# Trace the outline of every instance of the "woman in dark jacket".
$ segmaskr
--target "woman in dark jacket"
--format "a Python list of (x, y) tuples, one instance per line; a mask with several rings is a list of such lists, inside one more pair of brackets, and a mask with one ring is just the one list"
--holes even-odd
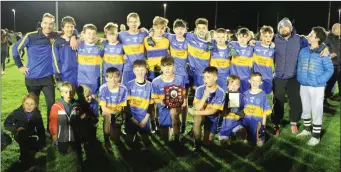
[(22, 104), (19, 108), (14, 110), (13, 112), (8, 115), (4, 123), (5, 129), (11, 131), (14, 136), (14, 139), (18, 142), (20, 149), (20, 159), (21, 163), (25, 166), (30, 166), (34, 159), (35, 152), (40, 150), (45, 147), (45, 131), (40, 111), (37, 108), (37, 99), (34, 94), (30, 93), (23, 98)]
[(2, 68), (1, 75), (7, 74), (5, 72), (5, 61), (6, 59), (9, 55), (9, 47), (12, 43), (10, 39), (9, 40), (7, 34), (5, 30), (1, 29), (1, 66)]

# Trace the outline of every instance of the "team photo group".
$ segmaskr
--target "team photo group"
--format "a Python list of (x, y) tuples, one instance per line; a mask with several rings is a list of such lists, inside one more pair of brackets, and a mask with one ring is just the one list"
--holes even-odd
[[(185, 147), (181, 136), (187, 134), (191, 135), (194, 154), (200, 154), (203, 148), (216, 144), (227, 150), (233, 144), (246, 144), (262, 147), (269, 136), (280, 137), (281, 125), (285, 112), (284, 104), (288, 101), (291, 133), (299, 138), (309, 137), (308, 146), (314, 146), (320, 143), (321, 137), (323, 110), (326, 99), (332, 96), (332, 89), (336, 81), (340, 91), (340, 68), (334, 68), (340, 65), (340, 44), (334, 45), (333, 38), (339, 39), (340, 31), (340, 24), (334, 24), (330, 32), (319, 26), (313, 27), (308, 36), (298, 35), (290, 20), (286, 18), (280, 20), (277, 27), (262, 26), (256, 34), (244, 27), (239, 28), (235, 34), (224, 28), (209, 31), (207, 18), (199, 18), (193, 21), (178, 19), (171, 23), (165, 18), (157, 16), (152, 20), (152, 28), (140, 27), (141, 21), (137, 13), (131, 12), (126, 19), (127, 30), (125, 24), (107, 23), (103, 29), (91, 24), (84, 25), (82, 31), (76, 30), (76, 20), (69, 15), (60, 20), (60, 31), (55, 31), (55, 17), (49, 13), (43, 14), (39, 28), (35, 31), (26, 33), (10, 49), (14, 63), (25, 76), (25, 84), (28, 94), (15, 99), (22, 99), (22, 104), (7, 116), (4, 125), (5, 130), (10, 131), (20, 148), (20, 163), (30, 166), (36, 153), (47, 146), (46, 140), (51, 140), (61, 154), (67, 154), (70, 150), (76, 152), (81, 160), (82, 149), (90, 151), (97, 138), (98, 126), (103, 124), (103, 145), (106, 151), (112, 151), (113, 144), (118, 144), (123, 137), (126, 144), (132, 149), (143, 151), (152, 145), (150, 137), (156, 134), (166, 144), (172, 143), (173, 148), (180, 151)], [(44, 94), (47, 112), (39, 111), (39, 95)], [(194, 31), (188, 30), (187, 22), (195, 23)], [(3, 47), (7, 39), (2, 30), (1, 42)], [(21, 53), (26, 51), (27, 62), (23, 61)], [(137, 140), (142, 140), (143, 146), (137, 146)], [(44, 128), (43, 116), (48, 120)], [(5, 62), (2, 48), (2, 66)], [(57, 98), (55, 89), (62, 96)], [(194, 124), (192, 128), (187, 127), (188, 123)], [(334, 83), (328, 85), (332, 77)], [(303, 123), (303, 127), (299, 127), (298, 122)], [(103, 32), (104, 36), (99, 36), (99, 32)]]

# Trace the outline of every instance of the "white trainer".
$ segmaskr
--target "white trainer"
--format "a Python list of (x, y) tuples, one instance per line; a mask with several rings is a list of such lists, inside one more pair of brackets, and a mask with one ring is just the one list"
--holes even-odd
[(321, 140), (314, 137), (311, 137), (311, 138), (308, 142), (307, 144), (310, 146), (314, 146), (318, 144), (319, 144), (320, 141)]
[(299, 133), (296, 137), (310, 136), (311, 134), (311, 132), (304, 129), (303, 131)]

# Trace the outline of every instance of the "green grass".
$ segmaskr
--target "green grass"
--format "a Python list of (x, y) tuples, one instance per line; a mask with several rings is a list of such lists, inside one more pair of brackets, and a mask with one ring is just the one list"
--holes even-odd
[[(329, 102), (339, 106), (333, 111), (325, 112), (323, 119), (322, 142), (315, 147), (310, 147), (306, 145), (308, 138), (304, 139), (298, 139), (290, 133), (290, 125), (285, 124), (280, 137), (267, 136), (267, 141), (263, 147), (259, 148), (249, 145), (244, 145), (240, 143), (235, 143), (228, 149), (224, 149), (219, 146), (216, 138), (215, 145), (208, 149), (204, 147), (204, 152), (198, 156), (193, 155), (191, 151), (193, 138), (189, 135), (185, 135), (183, 139), (185, 143), (185, 149), (182, 155), (175, 152), (172, 147), (164, 144), (156, 134), (151, 137), (153, 146), (145, 152), (137, 152), (129, 151), (124, 143), (117, 146), (113, 144), (113, 152), (105, 152), (100, 142), (91, 149), (96, 150), (97, 155), (91, 160), (87, 160), (83, 154), (84, 164), (84, 171), (117, 171), (121, 172), (126, 171), (159, 171), (163, 172), (184, 171), (203, 171), (207, 172), (216, 171), (293, 171), (301, 172), (306, 171), (329, 171), (331, 172), (340, 171), (340, 106), (334, 102)], [(12, 59), (6, 67), (7, 74), (2, 77), (2, 99), (1, 114), (2, 127), (4, 121), (8, 114), (20, 105), (23, 96), (27, 93), (24, 81), (24, 75), (19, 72)], [(76, 171), (76, 165), (73, 153), (66, 156), (59, 155), (55, 148), (51, 146), (51, 141), (48, 141), (48, 145), (43, 151), (36, 154), (36, 167), (42, 171), (63, 171), (67, 172)], [(2, 152), (1, 161), (2, 171), (22, 171), (18, 163), (19, 153), (19, 149), (18, 145), (15, 141)], [(40, 107), (46, 126), (46, 107), (43, 94), (40, 95)], [(97, 132), (98, 141), (103, 142), (102, 125), (102, 118), (100, 118), (99, 126)], [(288, 108), (286, 103), (285, 118), (288, 119)], [(61, 95), (56, 89), (56, 99)], [(188, 132), (192, 125), (188, 124)], [(189, 114), (188, 122), (192, 120)], [(302, 131), (302, 125), (300, 122), (300, 128)]]

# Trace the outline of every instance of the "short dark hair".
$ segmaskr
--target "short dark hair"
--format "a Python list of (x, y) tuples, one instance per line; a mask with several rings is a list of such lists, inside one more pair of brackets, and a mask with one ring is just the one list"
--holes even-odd
[(323, 27), (317, 26), (318, 27), (313, 27), (312, 29), (315, 33), (316, 34), (316, 38), (320, 39), (319, 40), (318, 43), (319, 45), (325, 41), (327, 36), (326, 31)]
[(177, 28), (178, 27), (182, 27), (186, 28), (187, 26), (187, 24), (184, 20), (180, 19), (176, 19), (173, 24), (173, 29)]
[(218, 73), (218, 69), (217, 68), (213, 66), (210, 66), (205, 68), (203, 73), (208, 73), (217, 75)]
[(228, 81), (232, 81), (239, 80), (240, 82), (240, 77), (239, 77), (235, 75), (231, 75), (228, 77)]
[(174, 65), (174, 58), (168, 55), (163, 57), (162, 56), (161, 62), (161, 66), (167, 66)]
[(109, 67), (106, 71), (106, 76), (109, 74), (118, 74), (120, 77), (120, 72), (117, 68), (113, 67)]
[(67, 16), (63, 18), (61, 22), (61, 27), (63, 28), (64, 27), (66, 23), (70, 23), (74, 25), (75, 27), (76, 25), (76, 23), (73, 17), (69, 16)]
[(195, 26), (197, 26), (199, 24), (203, 24), (207, 26), (208, 26), (208, 20), (205, 18), (198, 18), (195, 22)]
[(237, 35), (246, 36), (244, 35), (249, 36), (250, 34), (250, 33), (249, 29), (245, 28), (240, 28), (239, 30), (238, 28)]
[(262, 80), (262, 76), (261, 73), (257, 72), (253, 72), (253, 74), (252, 72), (250, 78), (258, 76), (260, 76)]
[(145, 67), (145, 69), (147, 65), (145, 60), (144, 60), (138, 59), (140, 60), (135, 60), (133, 64), (133, 68), (138, 67)]
[(273, 34), (274, 32), (272, 27), (271, 26), (267, 26), (265, 25), (260, 29), (260, 33), (263, 34), (270, 33), (268, 34)]
[(222, 28), (218, 28), (216, 31), (216, 33), (220, 33), (227, 34), (227, 33), (226, 29)]

